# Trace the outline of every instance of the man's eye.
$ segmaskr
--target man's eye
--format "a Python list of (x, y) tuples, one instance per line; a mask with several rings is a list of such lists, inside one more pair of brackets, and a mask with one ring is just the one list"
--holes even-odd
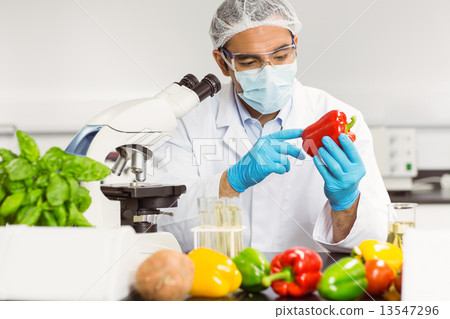
[(290, 52), (286, 50), (283, 50), (278, 52), (273, 55), (273, 59), (278, 60), (283, 60), (287, 58), (290, 54)]
[(257, 63), (256, 60), (246, 60), (242, 61), (239, 61), (238, 63), (243, 66), (251, 66), (256, 64)]
[(284, 49), (277, 52), (273, 55), (272, 59), (275, 61), (281, 62), (285, 60), (290, 56), (291, 52), (292, 51), (288, 50)]
[(278, 55), (273, 58), (277, 61), (283, 61), (287, 58), (287, 54), (283, 54), (285, 55)]

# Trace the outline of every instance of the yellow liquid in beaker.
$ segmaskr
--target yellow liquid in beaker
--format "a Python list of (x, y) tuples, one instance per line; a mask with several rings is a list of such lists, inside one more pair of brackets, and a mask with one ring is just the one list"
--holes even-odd
[(402, 249), (403, 239), (403, 235), (406, 230), (406, 229), (415, 227), (415, 223), (413, 222), (397, 222), (393, 223), (389, 223), (388, 235), (387, 242), (391, 243), (396, 246)]

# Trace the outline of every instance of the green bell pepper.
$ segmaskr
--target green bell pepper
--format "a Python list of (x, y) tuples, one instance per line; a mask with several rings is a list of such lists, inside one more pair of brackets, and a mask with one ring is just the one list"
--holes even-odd
[(356, 258), (348, 257), (344, 257), (337, 262), (331, 265), (325, 270), (321, 279), (317, 287), (317, 289), (322, 297), (329, 300), (348, 301), (356, 299), (363, 295), (368, 283), (365, 274), (365, 268), (362, 262)]
[(250, 292), (258, 292), (268, 288), (262, 285), (262, 278), (270, 274), (270, 264), (265, 256), (259, 251), (252, 248), (248, 247), (243, 250), (238, 255), (233, 258), (233, 261), (236, 265), (242, 276), (242, 282), (240, 287), (244, 290)]

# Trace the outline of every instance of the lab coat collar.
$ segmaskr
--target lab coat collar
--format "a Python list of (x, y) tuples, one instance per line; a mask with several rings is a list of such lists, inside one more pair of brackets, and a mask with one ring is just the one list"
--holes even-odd
[[(237, 107), (239, 116), (241, 120), (241, 124), (245, 127), (245, 123), (249, 123), (247, 122), (253, 123), (259, 121), (253, 118), (252, 118), (248, 111), (244, 106), (242, 102), (239, 98), (234, 89), (233, 91), (233, 95), (235, 103)], [(280, 110), (277, 115), (275, 119), (271, 120), (274, 121), (278, 121), (282, 127), (284, 126), (289, 116), (290, 112), (292, 108), (292, 99), (288, 101), (287, 105)]]
[(294, 91), (291, 111), (284, 125), (283, 124), (283, 129), (296, 129), (300, 128), (304, 129), (311, 121), (311, 105), (309, 100), (306, 94), (306, 91), (303, 86), (299, 81), (295, 80), (294, 87)]
[(217, 128), (228, 126), (236, 123), (234, 121), (237, 114), (237, 119), (239, 120), (238, 116), (237, 111), (234, 106), (233, 86), (231, 82), (224, 85), (222, 91), (221, 97), (219, 101), (218, 114), (216, 120), (216, 124)]
[(234, 99), (233, 87), (232, 83), (229, 83), (223, 87), (223, 93), (220, 100), (218, 114), (216, 120), (216, 124), (217, 128), (224, 127), (228, 127), (223, 137), (223, 142), (236, 153), (241, 158), (248, 152), (251, 145), (240, 118)]

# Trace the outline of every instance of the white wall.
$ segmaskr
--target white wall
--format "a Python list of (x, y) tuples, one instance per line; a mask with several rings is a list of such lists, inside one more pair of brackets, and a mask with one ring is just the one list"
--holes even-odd
[[(167, 0), (163, 1), (143, 0), (14, 0), (0, 0), (0, 128), (12, 124), (31, 133), (39, 133), (43, 144), (50, 145), (52, 136), (46, 133), (58, 133), (67, 140), (87, 121), (101, 110), (123, 100), (151, 95), (190, 72), (201, 78), (208, 73), (214, 73), (224, 80), (211, 57), (211, 47), (208, 31), (211, 16), (222, 0)], [(443, 0), (379, 0), (372, 6), (374, 0), (291, 0), (304, 26), (300, 34), (300, 63), (298, 75), (304, 84), (322, 88), (363, 111), (368, 124), (419, 127), (419, 150), (428, 150), (419, 154), (419, 168), (450, 168), (450, 113), (448, 109), (450, 102), (450, 41), (448, 41), (450, 29), (450, 2)], [(86, 9), (87, 13), (77, 6), (77, 2)], [(57, 143), (65, 144), (60, 138)]]
[[(218, 73), (210, 57), (211, 45), (207, 33), (210, 17), (218, 1), (116, 1), (105, 0), (99, 1), (78, 0), (98, 24), (72, 0), (11, 1), (0, 0), (0, 106), (4, 114), (1, 123), (14, 122), (18, 127), (32, 131), (76, 131), (87, 121), (102, 109), (127, 99), (150, 96), (190, 72), (200, 77), (210, 72)], [(116, 43), (125, 49), (126, 54)], [(138, 61), (139, 67), (133, 60)]]
[[(447, 15), (450, 10), (450, 2), (445, 0), (424, 1), (420, 0), (393, 0), (389, 1), (377, 1), (310, 70), (303, 78), (306, 83), (323, 88), (362, 110), (369, 124), (410, 125), (444, 125), (450, 127), (450, 113), (448, 109), (450, 102), (450, 40), (450, 20)], [(339, 0), (317, 0), (313, 1), (294, 1), (305, 26), (303, 36), (305, 50), (302, 54), (304, 67), (343, 33), (365, 9), (369, 7), (373, 0)]]

